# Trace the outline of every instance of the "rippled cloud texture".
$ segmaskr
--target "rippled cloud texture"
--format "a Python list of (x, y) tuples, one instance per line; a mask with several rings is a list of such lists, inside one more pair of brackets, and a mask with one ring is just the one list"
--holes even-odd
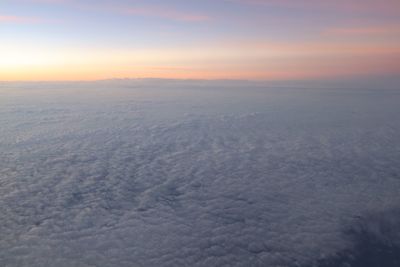
[[(351, 252), (355, 247), (343, 231), (363, 220), (363, 227), (384, 241), (399, 234), (399, 212), (389, 212), (398, 208), (400, 183), (400, 124), (398, 120), (400, 92), (392, 90), (363, 89), (351, 90), (271, 88), (260, 83), (230, 82), (136, 80), (80, 83), (1, 83), (0, 91), (0, 265), (7, 266), (288, 266), (310, 266), (314, 263), (329, 265), (324, 259), (336, 260), (341, 251)], [(375, 214), (387, 214), (390, 231), (377, 231), (381, 225)]]

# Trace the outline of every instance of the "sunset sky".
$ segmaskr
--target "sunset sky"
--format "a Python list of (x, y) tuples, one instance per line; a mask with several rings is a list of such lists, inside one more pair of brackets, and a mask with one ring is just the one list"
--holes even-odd
[(197, 0), (0, 0), (0, 80), (89, 80), (115, 78), (141, 78), (145, 77), (211, 79), (249, 79), (264, 80), (317, 79), (349, 77), (380, 77), (400, 75), (400, 0), (392, 0)]

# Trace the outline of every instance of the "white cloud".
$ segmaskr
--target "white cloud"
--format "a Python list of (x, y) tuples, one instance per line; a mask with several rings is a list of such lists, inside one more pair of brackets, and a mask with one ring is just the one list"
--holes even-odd
[(265, 89), (253, 83), (242, 83), (235, 87), (231, 83), (211, 82), (141, 80), (137, 81), (108, 81), (92, 83), (40, 84), (1, 84), (0, 131), (0, 263), (4, 266), (288, 266), (308, 263), (346, 248), (348, 244), (341, 232), (343, 225), (350, 224), (359, 216), (370, 210), (384, 210), (399, 203), (399, 124), (395, 119), (399, 95), (389, 91), (339, 91), (312, 89)]

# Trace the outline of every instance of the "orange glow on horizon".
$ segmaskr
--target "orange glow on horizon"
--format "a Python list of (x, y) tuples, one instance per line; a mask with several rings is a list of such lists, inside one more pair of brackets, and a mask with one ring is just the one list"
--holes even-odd
[[(105, 0), (98, 2), (70, 0), (15, 0), (0, 2), (0, 22), (2, 38), (0, 45), (0, 80), (92, 80), (116, 78), (228, 79), (278, 80), (380, 75), (400, 75), (400, 4), (399, 0), (345, 0), (331, 1), (309, 0), (235, 0), (192, 2), (170, 1), (167, 5), (160, 0), (150, 4), (145, 1), (133, 1)], [(44, 12), (37, 12), (42, 6)], [(20, 9), (22, 3), (25, 9)]]
[(187, 47), (183, 49), (146, 49), (120, 50), (83, 48), (77, 49), (61, 48), (54, 50), (49, 47), (15, 46), (0, 43), (0, 80), (93, 80), (115, 78), (159, 78), (202, 79), (253, 79), (258, 80), (309, 79), (333, 76), (364, 75), (399, 71), (400, 47), (393, 45), (348, 44), (342, 43), (333, 44), (327, 43), (277, 44), (259, 41), (251, 42), (236, 42)]

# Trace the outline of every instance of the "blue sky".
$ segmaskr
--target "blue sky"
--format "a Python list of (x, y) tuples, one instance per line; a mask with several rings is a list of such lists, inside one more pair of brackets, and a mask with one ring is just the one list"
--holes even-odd
[(392, 0), (379, 1), (373, 0), (328, 1), (304, 0), (240, 0), (164, 1), (104, 0), (100, 1), (76, 0), (3, 0), (0, 4), (0, 32), (2, 39), (0, 46), (0, 56), (4, 59), (0, 64), (0, 80), (85, 80), (130, 77), (265, 79), (312, 79), (330, 77), (385, 75), (395, 75), (399, 74), (400, 42), (400, 2)]

